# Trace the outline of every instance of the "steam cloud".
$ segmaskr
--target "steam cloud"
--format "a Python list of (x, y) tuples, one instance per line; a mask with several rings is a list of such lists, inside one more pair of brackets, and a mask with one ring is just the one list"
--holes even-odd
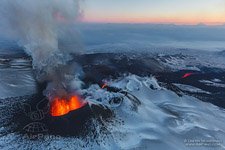
[[(70, 53), (79, 53), (82, 48), (77, 33), (73, 31), (72, 27), (76, 24), (80, 17), (79, 0), (3, 0), (0, 2), (1, 12), (1, 19), (5, 24), (9, 33), (19, 39), (20, 44), (25, 48), (26, 53), (32, 57), (33, 61), (33, 67), (36, 72), (38, 81), (40, 82), (49, 81), (46, 94), (53, 93), (62, 96), (66, 93), (66, 88), (70, 87), (71, 80), (73, 80), (71, 76), (67, 77), (77, 71), (73, 69), (75, 68), (79, 70), (79, 66), (75, 64), (70, 66), (71, 68), (65, 66), (70, 59)], [(68, 69), (61, 69), (66, 68)]]

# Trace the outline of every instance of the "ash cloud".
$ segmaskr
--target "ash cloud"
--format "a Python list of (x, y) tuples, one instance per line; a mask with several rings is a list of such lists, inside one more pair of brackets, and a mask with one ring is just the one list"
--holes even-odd
[[(50, 91), (53, 90), (57, 94), (62, 96), (66, 93), (65, 89), (69, 86), (69, 82), (65, 75), (76, 72), (76, 69), (72, 68), (74, 71), (63, 69), (70, 59), (71, 59), (70, 54), (75, 54), (80, 53), (82, 49), (82, 45), (79, 39), (79, 35), (77, 31), (73, 29), (79, 21), (81, 14), (80, 5), (79, 7), (80, 0), (39, 0), (41, 1), (33, 0), (2, 0), (0, 8), (1, 14), (1, 18), (4, 29), (7, 34), (17, 39), (19, 39), (19, 43), (24, 47), (27, 54), (32, 56), (33, 62), (33, 67), (36, 72), (37, 78), (39, 82), (44, 82), (48, 80), (49, 84), (47, 89)], [(78, 65), (71, 65), (77, 68), (79, 68)], [(51, 90), (48, 89), (51, 87)]]

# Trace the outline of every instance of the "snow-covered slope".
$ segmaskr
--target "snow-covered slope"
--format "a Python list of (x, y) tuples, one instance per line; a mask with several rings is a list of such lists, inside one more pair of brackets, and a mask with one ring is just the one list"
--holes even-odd
[[(30, 148), (35, 147), (38, 149), (80, 149), (84, 148), (91, 149), (155, 149), (163, 150), (166, 149), (170, 150), (191, 149), (200, 149), (204, 150), (209, 149), (225, 149), (225, 146), (223, 142), (225, 139), (225, 128), (224, 124), (225, 120), (225, 111), (209, 103), (206, 103), (192, 97), (183, 95), (181, 98), (175, 93), (160, 86), (154, 77), (141, 77), (134, 75), (127, 76), (123, 76), (117, 79), (105, 80), (108, 86), (119, 88), (122, 92), (116, 93), (107, 91), (106, 89), (103, 89), (97, 85), (91, 85), (89, 88), (79, 91), (87, 95), (86, 100), (88, 100), (90, 105), (95, 104), (100, 105), (100, 104), (111, 109), (115, 114), (111, 122), (102, 120), (101, 125), (97, 120), (94, 125), (96, 129), (96, 135), (89, 136), (84, 138), (52, 136), (53, 137), (45, 136), (36, 141), (28, 140), (21, 135), (10, 133), (5, 135), (0, 138), (2, 148), (7, 149), (18, 147), (19, 148)], [(102, 124), (107, 132), (102, 134), (101, 130)], [(113, 98), (118, 100), (112, 101)], [(4, 127), (0, 129), (3, 131)]]

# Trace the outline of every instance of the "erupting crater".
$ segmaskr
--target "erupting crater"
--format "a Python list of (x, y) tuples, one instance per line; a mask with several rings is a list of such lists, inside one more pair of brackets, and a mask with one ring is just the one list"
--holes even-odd
[(87, 104), (87, 102), (79, 97), (80, 96), (74, 95), (68, 98), (64, 98), (56, 97), (52, 100), (51, 99), (50, 108), (50, 112), (51, 116), (52, 116), (56, 117), (65, 115), (72, 111), (76, 110), (80, 108), (81, 108)]

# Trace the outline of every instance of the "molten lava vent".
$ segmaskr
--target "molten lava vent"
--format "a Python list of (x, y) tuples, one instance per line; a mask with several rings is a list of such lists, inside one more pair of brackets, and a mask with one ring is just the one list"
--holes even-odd
[(50, 104), (50, 114), (55, 117), (60, 116), (66, 115), (67, 114), (72, 111), (76, 110), (86, 105), (87, 103), (86, 101), (82, 99), (78, 96), (74, 95), (75, 96), (71, 96), (68, 98), (63, 98), (55, 97)]
[(187, 78), (193, 75), (195, 73), (187, 73), (183, 75), (182, 78), (183, 79)]

